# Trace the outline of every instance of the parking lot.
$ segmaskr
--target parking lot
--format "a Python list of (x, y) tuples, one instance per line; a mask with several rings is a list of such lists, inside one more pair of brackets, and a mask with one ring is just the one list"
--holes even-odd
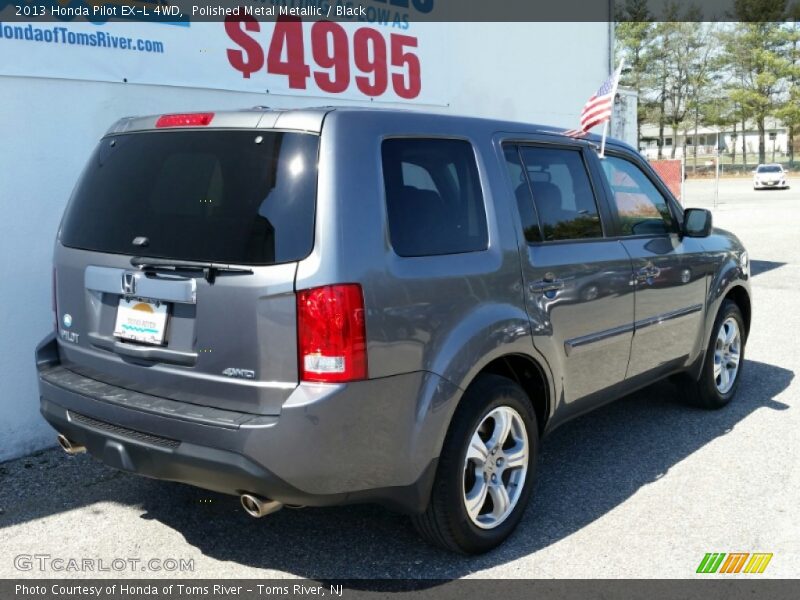
[[(238, 499), (180, 485), (143, 479), (108, 469), (85, 455), (71, 459), (55, 449), (0, 465), (0, 577), (39, 576), (217, 577), (404, 578), (444, 578), (465, 577), (518, 578), (691, 577), (706, 552), (767, 552), (775, 554), (763, 577), (796, 577), (800, 571), (800, 415), (800, 384), (794, 374), (800, 370), (800, 179), (788, 190), (753, 191), (749, 179), (722, 180), (714, 218), (717, 226), (736, 232), (748, 248), (753, 270), (753, 323), (740, 390), (735, 402), (722, 411), (708, 412), (684, 406), (671, 383), (658, 384), (565, 425), (544, 441), (534, 498), (519, 529), (505, 545), (484, 557), (465, 558), (427, 547), (417, 538), (407, 519), (373, 506), (282, 511), (260, 520), (252, 520), (240, 509)], [(20, 572), (13, 561), (19, 554), (84, 559), (193, 559), (193, 572), (141, 572), (141, 567), (109, 572)], [(686, 181), (686, 205), (713, 207), (714, 181)], [(36, 402), (37, 398), (18, 398), (18, 402)]]

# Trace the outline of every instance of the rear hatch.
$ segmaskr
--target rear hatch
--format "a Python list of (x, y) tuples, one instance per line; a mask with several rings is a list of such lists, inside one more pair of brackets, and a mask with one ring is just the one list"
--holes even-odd
[(297, 264), (312, 251), (315, 213), (319, 135), (265, 130), (228, 130), (208, 128), (155, 130), (111, 135), (102, 139), (79, 182), (65, 214), (55, 254), (56, 296), (60, 351), (64, 367), (89, 377), (124, 388), (180, 401), (257, 414), (276, 414), (298, 382), (294, 282)]

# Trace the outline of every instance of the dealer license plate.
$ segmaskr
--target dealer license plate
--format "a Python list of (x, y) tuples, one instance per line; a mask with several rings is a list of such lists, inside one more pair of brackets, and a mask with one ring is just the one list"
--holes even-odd
[(119, 338), (151, 344), (162, 345), (164, 341), (168, 314), (168, 304), (161, 302), (154, 302), (137, 299), (129, 299), (122, 297), (119, 302), (116, 321), (113, 335)]

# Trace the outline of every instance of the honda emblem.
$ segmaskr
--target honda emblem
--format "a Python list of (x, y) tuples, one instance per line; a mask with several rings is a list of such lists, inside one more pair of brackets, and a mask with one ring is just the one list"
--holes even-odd
[(136, 288), (136, 281), (134, 273), (125, 272), (122, 276), (122, 290), (125, 295), (131, 295), (135, 294)]

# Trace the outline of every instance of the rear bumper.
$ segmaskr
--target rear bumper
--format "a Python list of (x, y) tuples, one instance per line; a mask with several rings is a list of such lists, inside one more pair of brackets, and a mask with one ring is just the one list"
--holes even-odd
[(59, 364), (57, 341), (50, 335), (37, 349), (41, 411), (45, 419), (62, 435), (85, 446), (90, 454), (112, 467), (150, 477), (185, 483), (228, 494), (254, 493), (283, 503), (316, 506), (362, 502), (377, 502), (405, 512), (421, 512), (427, 505), (441, 443), (460, 392), (455, 386), (430, 373), (421, 372), (342, 385), (299, 385), (283, 406), (280, 416), (261, 416), (177, 402), (124, 389), (78, 375)]

